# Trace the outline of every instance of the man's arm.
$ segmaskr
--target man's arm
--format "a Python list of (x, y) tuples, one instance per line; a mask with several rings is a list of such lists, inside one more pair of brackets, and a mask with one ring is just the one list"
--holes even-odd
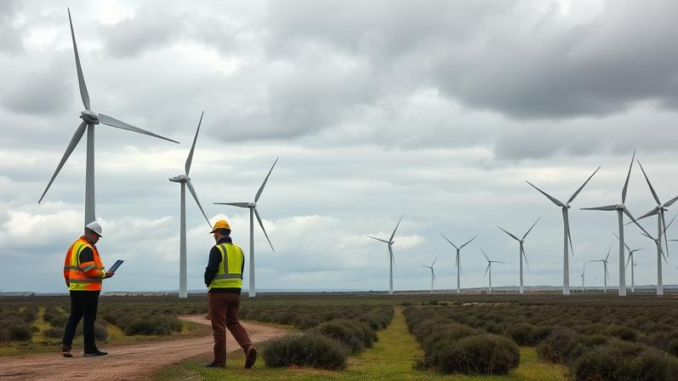
[(219, 270), (219, 266), (222, 260), (221, 253), (215, 245), (210, 252), (208, 264), (205, 271), (204, 277), (204, 281), (207, 287), (210, 285)]
[(89, 278), (101, 279), (106, 278), (106, 273), (103, 269), (99, 269), (96, 265), (94, 261), (94, 255), (92, 249), (86, 246), (81, 252), (79, 256), (80, 268), (83, 273)]

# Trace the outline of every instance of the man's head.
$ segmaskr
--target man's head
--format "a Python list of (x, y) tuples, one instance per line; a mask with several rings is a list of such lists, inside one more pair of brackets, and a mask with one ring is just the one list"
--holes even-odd
[(85, 230), (85, 235), (91, 242), (96, 243), (102, 236), (102, 228), (100, 224), (96, 221), (93, 221), (86, 225)]
[(216, 241), (224, 237), (230, 236), (231, 232), (231, 229), (229, 223), (225, 220), (218, 220), (213, 226), (213, 230), (212, 228), (211, 234), (213, 234)]

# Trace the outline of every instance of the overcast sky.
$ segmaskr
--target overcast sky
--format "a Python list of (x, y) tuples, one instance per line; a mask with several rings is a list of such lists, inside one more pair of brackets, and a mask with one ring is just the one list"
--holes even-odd
[[(255, 227), (257, 288), (264, 289), (388, 289), (387, 245), (367, 238), (368, 234), (387, 239), (401, 215), (405, 216), (395, 239), (395, 290), (426, 289), (430, 283), (429, 264), (436, 258), (437, 289), (456, 287), (453, 248), (440, 237), (441, 232), (458, 244), (478, 235), (462, 252), (462, 287), (486, 286), (481, 245), (492, 259), (507, 262), (493, 268), (493, 286), (518, 285), (518, 244), (497, 228), (497, 224), (521, 237), (538, 217), (542, 218), (527, 239), (525, 285), (562, 285), (562, 222), (560, 209), (524, 182), (529, 181), (565, 202), (598, 166), (603, 167), (574, 202), (570, 214), (574, 247), (570, 284), (578, 286), (585, 261), (587, 285), (602, 286), (602, 265), (587, 261), (604, 257), (612, 244), (609, 285), (619, 283), (616, 213), (578, 210), (582, 207), (617, 204), (634, 149), (663, 202), (677, 195), (678, 81), (677, 2), (668, 0), (496, 1), (317, 0), (228, 2), (212, 1), (0, 1), (0, 227), (0, 291), (65, 292), (61, 272), (65, 252), (82, 231), (84, 215), (85, 139), (80, 143), (40, 205), (38, 201), (80, 121), (81, 103), (66, 10), (70, 7), (92, 109), (179, 141), (180, 145), (101, 125), (96, 127), (97, 214), (105, 233), (98, 246), (106, 265), (123, 258), (126, 262), (114, 279), (106, 281), (105, 290), (166, 290), (178, 288), (180, 187), (167, 179), (182, 173), (200, 114), (206, 111), (190, 174), (210, 221), (229, 219), (235, 241), (248, 253), (248, 210), (212, 204), (218, 202), (251, 201), (275, 158), (281, 157), (259, 201), (259, 210), (276, 252), (272, 251), (259, 227)], [(187, 202), (189, 289), (204, 289), (202, 277), (212, 243), (209, 228), (191, 198)], [(655, 245), (630, 225), (626, 231), (630, 247), (646, 249), (637, 254), (636, 284), (656, 284)], [(638, 216), (656, 206), (636, 162), (631, 176), (627, 205)], [(678, 284), (678, 246), (674, 246), (663, 276), (666, 284)], [(656, 235), (656, 220), (648, 219), (643, 225)]]

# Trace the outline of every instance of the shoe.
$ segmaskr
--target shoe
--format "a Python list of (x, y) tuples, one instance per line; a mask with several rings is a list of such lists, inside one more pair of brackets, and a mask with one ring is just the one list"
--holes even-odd
[(257, 352), (256, 348), (252, 347), (248, 351), (246, 355), (245, 368), (246, 369), (251, 369), (252, 367), (255, 363), (257, 359)]
[(84, 357), (100, 357), (105, 356), (109, 353), (98, 350), (94, 352), (88, 352), (84, 353)]
[(208, 363), (210, 364), (205, 365), (205, 368), (226, 368), (226, 366), (225, 365), (221, 365), (214, 362)]
[(73, 356), (70, 350), (68, 349), (63, 349), (62, 352), (63, 357), (68, 358), (72, 358)]

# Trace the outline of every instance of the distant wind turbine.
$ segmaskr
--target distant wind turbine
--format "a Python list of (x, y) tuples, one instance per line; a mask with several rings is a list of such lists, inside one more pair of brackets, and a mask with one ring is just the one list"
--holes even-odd
[(589, 208), (582, 208), (582, 210), (617, 211), (618, 216), (619, 234), (619, 296), (626, 296), (625, 266), (624, 265), (625, 260), (624, 249), (624, 214), (626, 214), (643, 232), (648, 233), (636, 220), (624, 204), (625, 203), (629, 180), (635, 157), (635, 150), (633, 155), (627, 176), (622, 192), (622, 203), (613, 205)]
[(441, 236), (456, 249), (456, 256), (455, 265), (457, 269), (457, 294), (461, 293), (460, 292), (460, 278), (461, 270), (460, 253), (461, 249), (473, 241), (477, 236), (474, 237), (462, 245), (458, 247), (450, 240), (445, 236), (441, 233)]
[(591, 260), (588, 262), (602, 262), (604, 266), (604, 291), (606, 294), (607, 290), (607, 279), (609, 278), (608, 265), (609, 256), (611, 251), (611, 245), (606, 256), (604, 260)]
[(87, 130), (86, 175), (85, 204), (85, 225), (96, 220), (95, 189), (95, 164), (94, 160), (95, 154), (95, 126), (101, 124), (116, 128), (135, 132), (151, 136), (176, 143), (178, 142), (128, 124), (109, 116), (92, 111), (90, 107), (90, 100), (81, 65), (69, 8), (68, 12), (70, 27), (75, 57), (76, 68), (78, 79), (80, 93), (85, 110), (81, 112), (80, 117), (83, 121), (76, 130), (64, 154), (55, 171), (38, 202), (40, 204), (62, 168), (80, 141)]
[(272, 250), (275, 251), (265, 229), (262, 221), (257, 209), (257, 203), (279, 158), (276, 159), (260, 187), (255, 196), (254, 202), (216, 203), (218, 205), (226, 205), (249, 209), (250, 221), (250, 247), (249, 270), (249, 297), (256, 297), (255, 278), (254, 246), (254, 216), (255, 216)]
[(433, 289), (435, 280), (434, 266), (438, 258), (437, 256), (433, 262), (432, 262), (431, 266), (428, 266), (422, 265), (422, 267), (429, 268), (431, 272), (431, 293), (433, 293)]
[[(662, 248), (661, 234), (657, 237), (652, 236), (647, 233), (640, 233), (644, 236), (654, 241), (656, 247), (657, 253), (657, 279), (656, 294), (660, 296), (664, 294), (663, 287), (663, 280), (662, 257), (665, 263), (669, 266), (667, 258)], [(676, 216), (675, 216), (669, 223), (666, 228), (667, 230), (672, 224), (676, 220)], [(666, 234), (666, 229), (663, 233)], [(674, 239), (669, 241), (675, 241)]]
[(600, 168), (599, 166), (578, 189), (572, 195), (568, 201), (564, 203), (553, 197), (526, 180), (527, 183), (545, 196), (555, 204), (561, 208), (563, 218), (564, 232), (564, 239), (563, 244), (564, 248), (563, 265), (563, 295), (570, 295), (569, 274), (568, 240), (573, 255), (574, 257), (574, 252), (572, 243), (568, 212), (571, 206), (570, 205), (586, 185), (597, 172)]
[(480, 248), (481, 251), (486, 259), (488, 263), (484, 276), (488, 274), (489, 271), (489, 293), (492, 293), (492, 289), (491, 272), (491, 267), (492, 263), (501, 263), (503, 264), (505, 262), (498, 261), (494, 261), (490, 260), (482, 248)]
[(524, 248), (524, 241), (535, 225), (539, 222), (540, 218), (538, 218), (535, 222), (525, 234), (522, 238), (519, 238), (502, 228), (498, 226), (498, 228), (505, 232), (507, 234), (514, 239), (519, 242), (519, 251), (520, 273), (520, 286), (519, 293), (522, 294), (524, 293), (523, 280), (523, 260), (525, 260), (525, 263), (528, 264)]
[(189, 175), (196, 143), (204, 113), (204, 111), (201, 115), (192, 146), (189, 152), (185, 165), (185, 174), (170, 178), (169, 181), (181, 184), (180, 217), (180, 274), (179, 297), (184, 298), (188, 297), (187, 286), (187, 258), (186, 235), (186, 185), (188, 188), (209, 226), (211, 227), (209, 219), (206, 215), (200, 203), (196, 192), (191, 182)]
[(393, 295), (393, 267), (395, 263), (395, 259), (393, 254), (392, 245), (395, 243), (393, 239), (398, 228), (404, 216), (402, 215), (388, 241), (372, 236), (368, 236), (371, 238), (376, 240), (387, 244), (389, 253), (388, 255), (389, 259), (389, 266), (390, 270), (389, 275), (389, 295)]
[(581, 275), (582, 293), (585, 293), (585, 262), (583, 266), (583, 271)]
[[(628, 269), (629, 265), (630, 263), (631, 265), (631, 292), (635, 292), (634, 268), (634, 254), (635, 252), (645, 250), (643, 249), (632, 249), (625, 243), (624, 242), (625, 248), (629, 251), (628, 258), (626, 262), (625, 268)], [(620, 238), (613, 232), (612, 234), (618, 239)]]

